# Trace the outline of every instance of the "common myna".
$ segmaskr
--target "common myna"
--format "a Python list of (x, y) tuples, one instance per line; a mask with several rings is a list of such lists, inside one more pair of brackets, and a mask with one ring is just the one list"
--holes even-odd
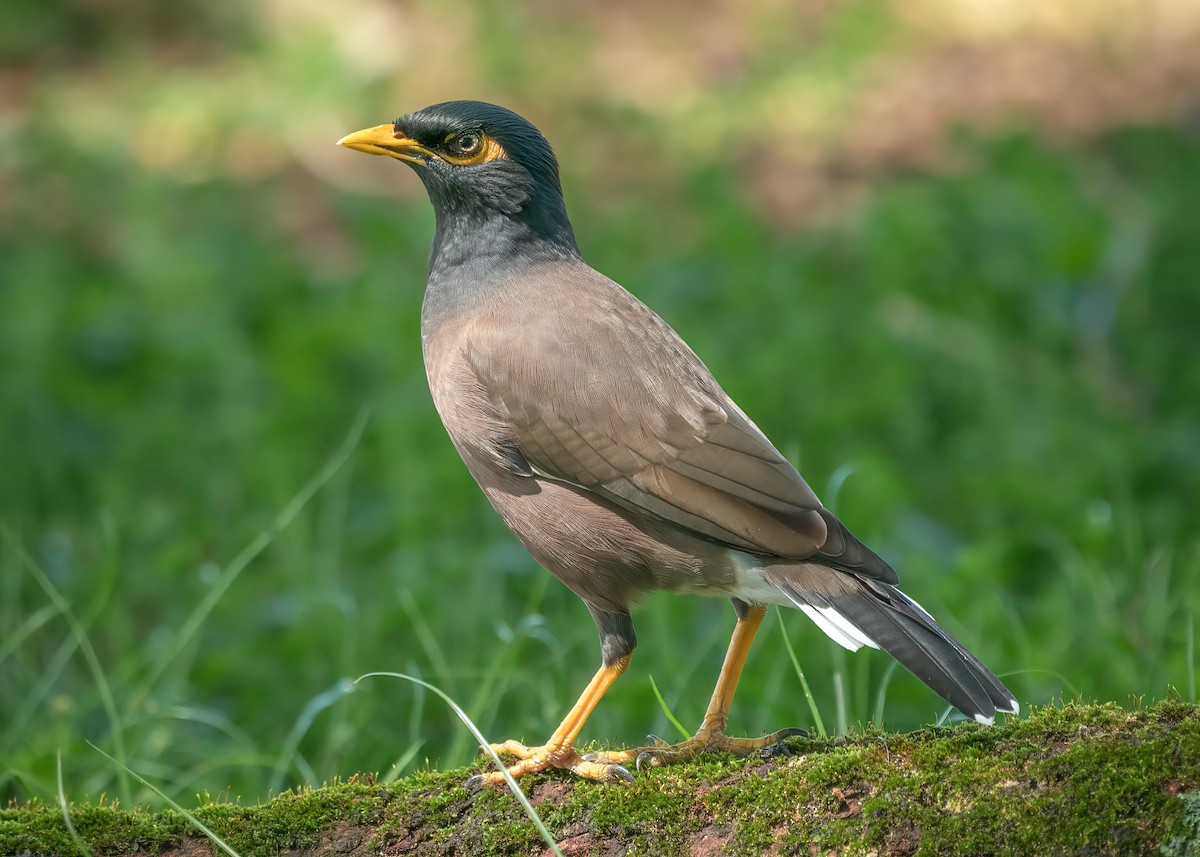
[[(1016, 713), (1019, 705), (1005, 685), (898, 587), (898, 574), (831, 515), (793, 466), (721, 388), (704, 364), (665, 321), (619, 285), (588, 266), (580, 255), (565, 208), (554, 152), (535, 126), (507, 109), (479, 102), (457, 101), (435, 105), (342, 138), (339, 145), (400, 160), (412, 167), (426, 186), (436, 217), (421, 327), (424, 360), (434, 403), (455, 447), (495, 510), (534, 557), (584, 601), (599, 631), (602, 665), (561, 724), (542, 747), (508, 741), (494, 747), (518, 759), (508, 770), (514, 777), (556, 766), (596, 780), (630, 779), (626, 762), (660, 764), (690, 759), (706, 749), (744, 754), (775, 744), (794, 729), (754, 739), (725, 736), (729, 708), (752, 640), (770, 603), (801, 609), (835, 642), (849, 649), (882, 648), (964, 714), (989, 724), (997, 711)], [(693, 738), (680, 743), (580, 756), (573, 745), (592, 709), (627, 666), (637, 643), (629, 607), (653, 589), (730, 598), (738, 621), (703, 722)]]

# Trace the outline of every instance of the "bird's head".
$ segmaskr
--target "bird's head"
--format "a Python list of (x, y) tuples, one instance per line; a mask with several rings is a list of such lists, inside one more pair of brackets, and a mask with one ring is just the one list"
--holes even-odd
[(391, 156), (412, 166), (425, 184), (441, 225), (442, 221), (462, 218), (478, 222), (499, 215), (524, 222), (536, 231), (568, 237), (574, 246), (563, 202), (556, 158), (548, 142), (532, 124), (506, 108), (475, 101), (453, 101), (434, 105), (399, 117), (395, 122), (354, 132), (338, 141), (340, 145), (370, 154)]

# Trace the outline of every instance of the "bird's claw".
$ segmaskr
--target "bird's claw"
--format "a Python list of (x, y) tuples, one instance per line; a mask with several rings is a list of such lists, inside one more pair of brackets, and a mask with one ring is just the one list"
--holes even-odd
[(790, 727), (778, 731), (772, 735), (772, 742), (759, 751), (762, 757), (769, 759), (792, 755), (792, 751), (785, 742), (787, 738), (796, 737), (807, 737), (809, 734), (807, 730), (797, 727)]
[(775, 733), (776, 743), (780, 742), (787, 738), (794, 737), (808, 737), (810, 733), (806, 729), (798, 727), (787, 727)]
[(662, 765), (662, 761), (659, 753), (653, 749), (646, 749), (639, 753), (635, 760), (635, 767), (638, 771), (642, 770), (643, 766), (650, 767)]
[(603, 780), (607, 782), (613, 782), (620, 780), (632, 783), (636, 781), (633, 774), (621, 764), (605, 761), (607, 754), (600, 751), (586, 753), (580, 757), (583, 761), (603, 765), (607, 767)]
[(612, 764), (608, 770), (608, 777), (610, 781), (621, 780), (632, 784), (636, 781), (634, 775), (622, 765)]

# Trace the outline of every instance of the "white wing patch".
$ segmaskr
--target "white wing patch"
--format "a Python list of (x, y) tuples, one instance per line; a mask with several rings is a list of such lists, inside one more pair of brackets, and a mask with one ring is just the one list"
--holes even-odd
[(864, 646), (875, 649), (880, 647), (855, 625), (831, 607), (816, 607), (802, 603), (799, 608), (832, 640), (850, 651), (855, 651)]
[(751, 603), (783, 605), (801, 609), (827, 636), (848, 650), (855, 651), (864, 646), (879, 650), (878, 645), (857, 626), (830, 606), (816, 606), (799, 601), (797, 597), (766, 581), (762, 568), (757, 565), (757, 560), (737, 551), (730, 551), (730, 555), (734, 560), (736, 575), (735, 585), (725, 593)]

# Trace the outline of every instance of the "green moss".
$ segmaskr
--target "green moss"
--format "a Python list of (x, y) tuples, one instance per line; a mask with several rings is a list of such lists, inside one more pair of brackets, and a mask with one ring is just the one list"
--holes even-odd
[[(971, 724), (899, 735), (871, 732), (841, 740), (793, 739), (787, 756), (767, 758), (712, 757), (690, 765), (641, 772), (633, 785), (615, 787), (578, 782), (558, 772), (529, 778), (524, 784), (548, 828), (586, 854), (611, 847), (637, 854), (685, 854), (701, 843), (753, 855), (774, 845), (784, 854), (823, 851), (942, 854), (1086, 852), (1196, 854), (1200, 827), (1200, 708), (1166, 701), (1146, 710), (1127, 711), (1114, 705), (1046, 707), (1025, 718), (990, 729)], [(195, 814), (245, 857), (332, 846), (346, 830), (372, 848), (434, 853), (506, 854), (538, 852), (543, 843), (510, 794), (492, 790), (469, 796), (462, 786), (470, 771), (425, 772), (384, 787), (362, 778), (283, 794), (257, 807), (207, 802)], [(196, 832), (175, 812), (150, 813), (107, 806), (73, 806), (72, 822), (97, 853), (166, 852)], [(70, 854), (75, 852), (57, 808), (36, 802), (0, 811), (0, 853)]]
[(286, 792), (262, 805), (246, 807), (228, 804), (210, 804), (195, 811), (196, 816), (240, 854), (270, 854), (315, 844), (323, 831), (338, 823), (363, 823), (366, 817), (379, 811), (392, 796), (388, 789), (374, 787), (358, 781), (333, 784), (320, 790), (304, 789)]
[[(77, 805), (70, 808), (72, 822), (80, 836), (97, 852), (104, 853), (137, 849), (154, 853), (189, 833), (191, 828), (186, 820), (175, 814), (148, 813), (139, 809), (124, 810), (115, 805)], [(23, 806), (0, 809), (0, 853), (9, 854), (28, 851), (34, 853), (76, 854), (77, 850), (68, 832), (58, 807), (50, 807), (36, 801)]]

